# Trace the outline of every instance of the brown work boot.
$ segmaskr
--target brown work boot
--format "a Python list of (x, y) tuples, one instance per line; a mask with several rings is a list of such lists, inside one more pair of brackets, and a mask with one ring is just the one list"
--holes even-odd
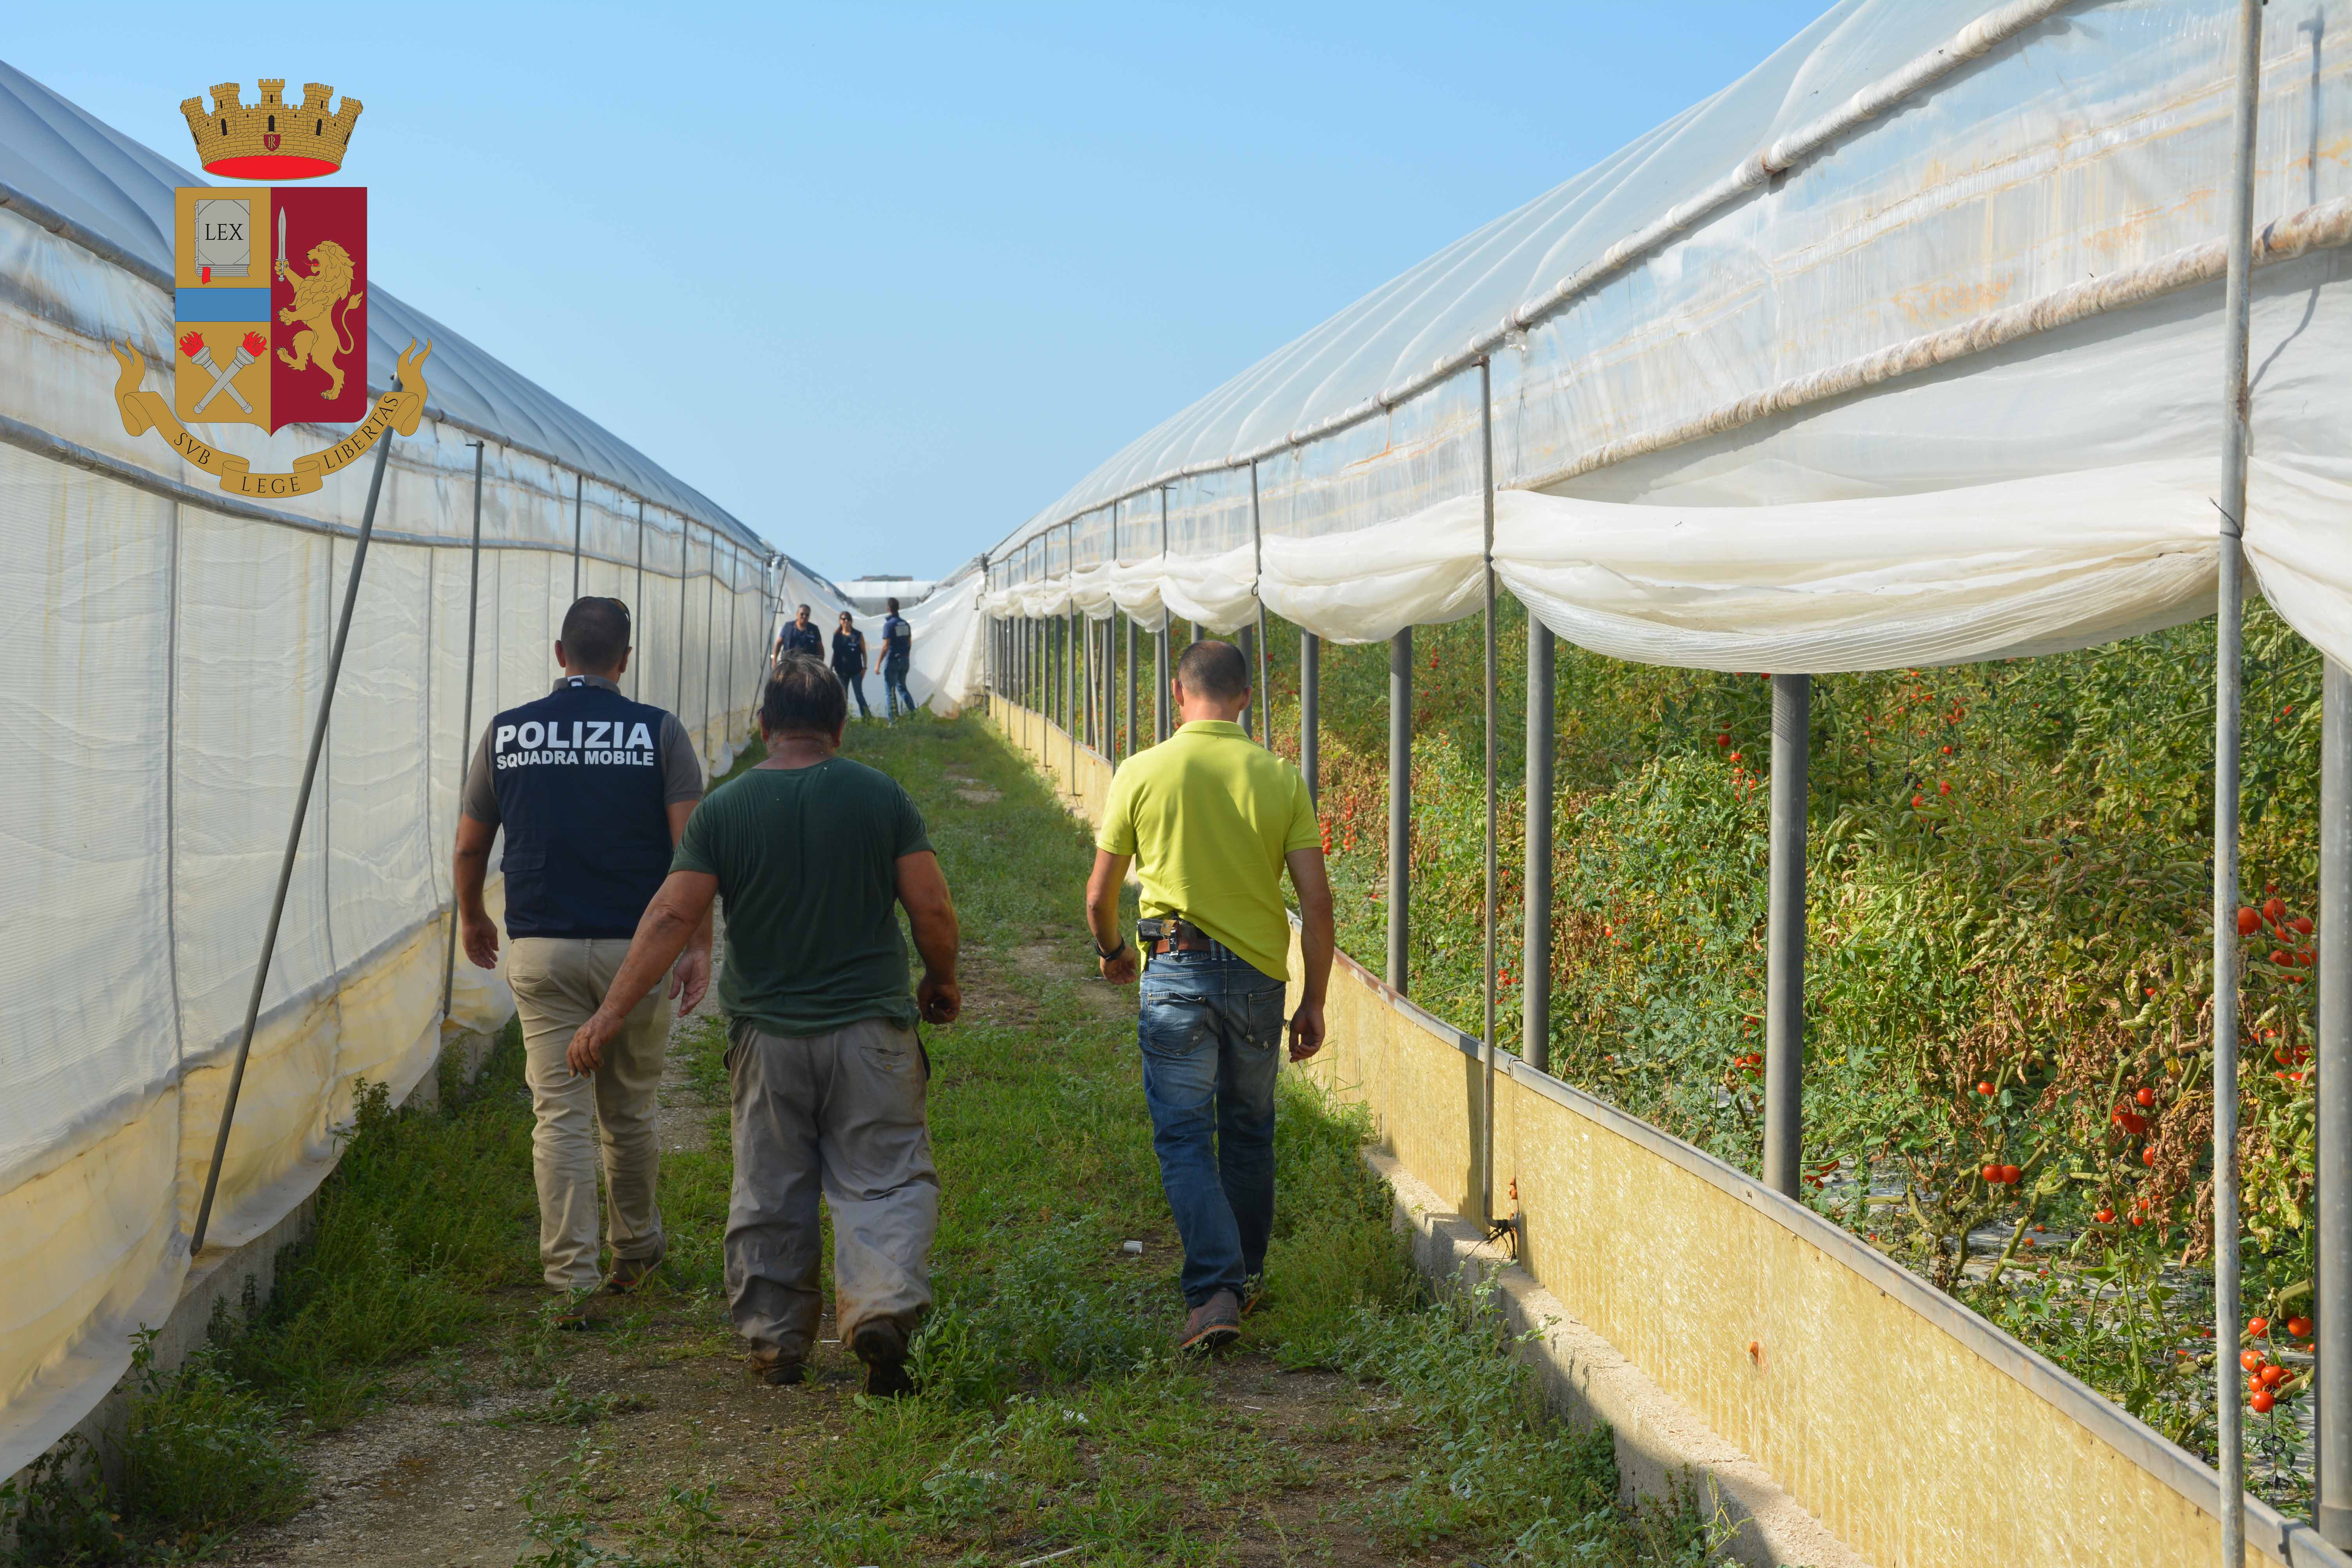
[(606, 1291), (618, 1295), (626, 1295), (639, 1288), (659, 1266), (662, 1258), (658, 1256), (650, 1258), (630, 1259), (615, 1258), (605, 1285)]
[(798, 1359), (788, 1359), (776, 1350), (761, 1350), (751, 1352), (745, 1360), (745, 1375), (753, 1382), (772, 1386), (789, 1386), (802, 1384), (805, 1375), (804, 1363)]
[(908, 1345), (904, 1329), (893, 1320), (876, 1318), (862, 1323), (852, 1337), (851, 1348), (856, 1358), (866, 1365), (866, 1392), (870, 1396), (893, 1398), (913, 1392), (914, 1384), (905, 1367)]
[(1176, 1344), (1181, 1352), (1209, 1353), (1234, 1341), (1240, 1333), (1240, 1306), (1234, 1291), (1221, 1289), (1202, 1304), (1191, 1310)]

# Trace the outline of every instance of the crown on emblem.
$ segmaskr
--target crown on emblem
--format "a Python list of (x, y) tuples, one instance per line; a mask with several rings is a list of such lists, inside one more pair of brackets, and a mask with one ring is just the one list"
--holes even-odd
[(319, 83), (306, 84), (299, 106), (284, 102), (284, 79), (262, 79), (258, 84), (262, 101), (251, 106), (242, 104), (240, 84), (228, 83), (213, 86), (214, 107), (208, 114), (200, 97), (189, 97), (181, 106), (194, 137), (200, 163), (207, 172), (234, 177), (283, 180), (310, 178), (339, 170), (362, 104), (346, 94), (331, 115), (328, 107), (333, 88)]

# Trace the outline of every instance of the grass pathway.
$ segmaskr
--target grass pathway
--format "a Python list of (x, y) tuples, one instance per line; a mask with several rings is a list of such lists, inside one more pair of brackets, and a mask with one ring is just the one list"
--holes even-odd
[(824, 1345), (808, 1385), (781, 1390), (746, 1383), (724, 1310), (719, 1247), (729, 1176), (720, 1026), (708, 1016), (680, 1023), (667, 1083), (662, 1200), (672, 1251), (656, 1284), (632, 1299), (601, 1298), (591, 1332), (555, 1332), (536, 1284), (528, 1104), (511, 1044), (467, 1100), (440, 1113), (370, 1112), (322, 1202), (320, 1232), (274, 1306), (142, 1405), (128, 1490), (108, 1500), (134, 1524), (116, 1560), (185, 1552), (247, 1563), (829, 1565), (1080, 1563), (1697, 1563), (1709, 1533), (1692, 1508), (1621, 1510), (1606, 1434), (1570, 1434), (1538, 1418), (1528, 1382), (1476, 1306), (1425, 1302), (1388, 1226), (1388, 1197), (1356, 1158), (1362, 1129), (1287, 1079), (1281, 1105), (1279, 1231), (1267, 1270), (1275, 1293), (1235, 1352), (1207, 1365), (1171, 1358), (1179, 1253), (1158, 1184), (1132, 1040), (1132, 997), (1094, 979), (1076, 917), (1088, 838), (996, 737), (969, 720), (852, 731), (848, 752), (896, 774), (919, 799), (959, 902), (966, 942), (966, 1018), (930, 1036), (934, 1142), (944, 1185), (935, 1312), (919, 1347), (919, 1398), (871, 1404), (841, 1346)]

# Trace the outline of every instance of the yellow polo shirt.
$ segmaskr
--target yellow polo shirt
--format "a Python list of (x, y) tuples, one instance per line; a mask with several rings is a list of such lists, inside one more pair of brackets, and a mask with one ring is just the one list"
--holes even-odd
[(1281, 884), (1288, 851), (1319, 847), (1319, 831), (1306, 781), (1296, 768), (1249, 739), (1234, 721), (1200, 721), (1183, 724), (1168, 741), (1133, 756), (1118, 768), (1097, 842), (1102, 851), (1134, 858), (1141, 885), (1140, 913), (1146, 918), (1180, 914), (1268, 976), (1287, 978), (1290, 934)]

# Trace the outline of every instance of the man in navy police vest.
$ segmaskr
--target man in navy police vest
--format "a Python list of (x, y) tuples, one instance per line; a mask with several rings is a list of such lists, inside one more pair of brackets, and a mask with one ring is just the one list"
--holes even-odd
[(594, 1126), (601, 1123), (614, 1291), (632, 1289), (660, 1262), (666, 1247), (655, 1194), (657, 1166), (656, 1094), (673, 1010), (692, 1011), (709, 984), (711, 931), (708, 921), (677, 962), (666, 996), (657, 985), (632, 1011), (619, 1037), (593, 1074), (574, 1075), (565, 1058), (573, 1033), (602, 1004), (646, 906), (667, 875), (676, 842), (704, 792), (700, 767), (684, 727), (673, 713), (625, 698), (617, 685), (631, 655), (629, 610), (616, 598), (580, 597), (566, 614), (553, 656), (564, 673), (547, 697), (497, 714), (484, 732), (465, 782), (454, 861), (464, 949), (478, 967), (496, 967), (499, 937), (482, 900), (492, 837), (503, 828), (507, 977), (516, 998), (536, 1120), (533, 1145), (544, 1279), (551, 1289), (579, 1296), (600, 1284)]

